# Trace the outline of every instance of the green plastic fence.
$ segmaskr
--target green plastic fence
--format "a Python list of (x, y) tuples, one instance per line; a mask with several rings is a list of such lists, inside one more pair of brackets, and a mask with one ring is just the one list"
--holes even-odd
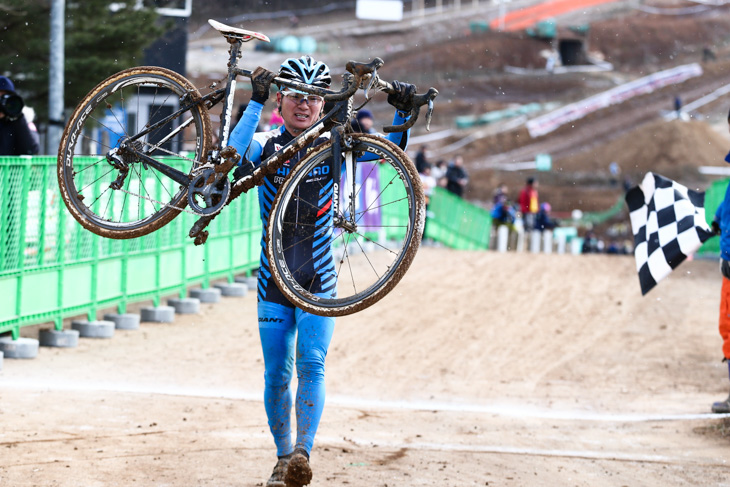
[[(11, 332), (16, 339), (22, 326), (50, 322), (60, 330), (66, 317), (86, 314), (91, 321), (100, 310), (115, 307), (121, 313), (133, 302), (151, 300), (157, 306), (163, 296), (178, 295), (183, 298), (191, 285), (209, 286), (212, 279), (232, 279), (237, 274), (248, 273), (257, 266), (260, 250), (261, 225), (256, 191), (249, 192), (224, 209), (209, 227), (210, 236), (204, 246), (195, 246), (187, 234), (197, 217), (184, 212), (161, 229), (140, 239), (116, 240), (99, 237), (84, 229), (71, 217), (61, 199), (56, 178), (56, 158), (49, 156), (34, 157), (0, 157), (0, 328), (0, 333)], [(426, 236), (456, 249), (488, 249), (491, 219), (487, 212), (437, 187), (428, 208)], [(398, 233), (404, 226), (398, 219), (401, 211), (385, 212), (382, 219), (391, 230), (386, 238), (403, 238)], [(381, 180), (390, 176), (381, 173)], [(162, 191), (160, 186), (152, 194)]]
[(595, 225), (600, 224), (616, 216), (626, 208), (625, 197), (622, 193), (612, 207), (607, 210), (595, 212), (585, 212), (581, 218), (579, 224), (584, 225), (591, 224)]
[[(446, 246), (459, 250), (488, 249), (491, 226), (491, 217), (489, 212), (466, 201), (437, 186), (432, 194), (427, 210), (427, 217), (425, 231), (425, 237), (441, 243)], [(403, 221), (408, 211), (404, 208), (408, 202), (402, 199), (400, 206), (393, 204), (383, 206), (383, 224), (386, 229), (388, 239), (399, 239), (403, 238), (407, 222)], [(395, 177), (395, 172), (389, 165), (379, 166), (381, 185)], [(387, 185), (383, 188), (384, 196), (384, 201), (397, 201), (389, 192), (398, 185)]]
[[(705, 191), (705, 216), (708, 223), (712, 222), (717, 209), (723, 201), (728, 184), (730, 180), (724, 180), (716, 181)], [(706, 241), (696, 254), (704, 256), (719, 256), (720, 252), (720, 239), (713, 237)]]
[(426, 224), (425, 237), (440, 242), (446, 246), (461, 250), (488, 249), (491, 229), (491, 217), (488, 211), (469, 203), (447, 191), (441, 188), (435, 188), (434, 192), (430, 199)]
[(54, 321), (56, 329), (61, 329), (63, 318), (83, 314), (94, 320), (98, 310), (115, 306), (123, 313), (128, 303), (151, 299), (156, 306), (163, 296), (178, 294), (184, 296), (189, 286), (196, 284), (207, 287), (213, 279), (233, 279), (235, 274), (247, 273), (258, 265), (261, 228), (256, 191), (246, 194), (225, 209), (210, 225), (210, 237), (205, 245), (196, 247), (186, 235), (197, 217), (184, 212), (163, 228), (145, 237), (129, 240), (115, 240), (99, 237), (82, 228), (68, 213), (60, 197), (56, 177), (56, 157), (0, 157), (0, 333), (9, 332), (17, 339), (20, 326)]

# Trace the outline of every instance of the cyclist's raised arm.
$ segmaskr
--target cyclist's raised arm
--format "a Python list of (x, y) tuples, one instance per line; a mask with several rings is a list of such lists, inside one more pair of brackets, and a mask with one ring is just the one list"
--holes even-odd
[[(404, 152), (407, 148), (410, 134), (410, 128), (403, 132), (394, 132), (388, 133), (386, 138), (400, 147)], [(396, 109), (393, 119), (392, 125), (396, 126), (398, 125), (402, 125), (410, 118), (407, 113), (404, 113)]]
[(232, 132), (229, 139), (229, 144), (235, 148), (239, 154), (244, 155), (249, 160), (255, 163), (254, 158), (260, 158), (261, 148), (259, 144), (252, 144), (252, 140), (260, 121), (263, 108), (263, 104), (259, 102), (251, 100), (243, 114), (241, 120), (237, 123)]
[[(392, 83), (393, 92), (389, 93), (387, 100), (389, 104), (395, 108), (396, 112), (394, 116), (393, 125), (401, 125), (409, 118), (408, 115), (413, 108), (413, 98), (416, 93), (416, 86), (412, 84), (401, 82), (394, 80)], [(406, 151), (410, 131), (410, 127), (407, 131), (390, 133), (388, 134), (387, 138), (398, 145), (402, 150)]]
[(229, 142), (241, 155), (245, 155), (248, 160), (257, 163), (261, 153), (261, 147), (256, 148), (256, 144), (251, 145), (251, 141), (260, 121), (263, 106), (269, 96), (271, 83), (276, 74), (262, 67), (257, 67), (251, 75), (252, 91), (252, 95), (249, 103), (240, 121), (233, 130)]

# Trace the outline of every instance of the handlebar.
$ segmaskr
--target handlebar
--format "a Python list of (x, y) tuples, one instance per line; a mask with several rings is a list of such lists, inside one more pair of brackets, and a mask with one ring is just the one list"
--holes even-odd
[[(428, 105), (426, 117), (426, 129), (430, 131), (430, 124), (433, 111), (433, 101), (439, 93), (435, 88), (431, 87), (426, 93), (413, 95), (412, 102), (413, 107), (410, 113), (410, 117), (403, 125), (389, 125), (383, 127), (383, 131), (387, 133), (398, 132), (404, 132), (413, 126), (419, 117), (420, 109), (423, 105)], [(378, 80), (382, 91), (391, 94), (396, 92), (391, 84), (382, 80)]]
[[(326, 102), (336, 102), (345, 100), (354, 95), (357, 90), (361, 88), (364, 81), (369, 81), (365, 90), (367, 97), (367, 92), (372, 88), (391, 94), (397, 93), (392, 84), (380, 79), (377, 74), (377, 70), (385, 64), (381, 58), (376, 57), (369, 63), (350, 61), (346, 64), (346, 69), (354, 78), (354, 82), (350, 83), (348, 87), (336, 92), (331, 90), (297, 82), (292, 80), (276, 77), (271, 81), (281, 86), (285, 86), (308, 93), (322, 96)], [(435, 88), (431, 87), (426, 93), (414, 95), (412, 101), (412, 109), (409, 114), (410, 118), (403, 125), (390, 125), (383, 128), (385, 133), (406, 131), (414, 125), (419, 115), (421, 106), (428, 104), (426, 119), (426, 128), (430, 131), (430, 123), (433, 111), (433, 101), (439, 93)], [(235, 69), (236, 74), (251, 77), (253, 72), (241, 69)]]

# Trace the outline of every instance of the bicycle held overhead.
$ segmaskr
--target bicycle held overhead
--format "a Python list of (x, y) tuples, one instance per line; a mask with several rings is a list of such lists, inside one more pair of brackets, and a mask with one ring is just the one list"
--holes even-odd
[[(64, 202), (75, 219), (93, 233), (114, 239), (137, 238), (161, 228), (184, 210), (200, 217), (188, 234), (200, 245), (208, 238), (207, 226), (226, 205), (254, 187), (263, 184), (266, 175), (279, 169), (289, 159), (325, 134), (329, 140), (313, 149), (287, 177), (287, 189), (274, 205), (268, 222), (271, 258), (284, 262), (275, 281), (318, 313), (345, 314), (370, 305), (387, 293), (407, 269), (420, 241), (425, 216), (422, 191), (415, 167), (402, 150), (385, 139), (352, 132), (349, 122), (354, 112), (352, 96), (359, 90), (364, 90), (367, 104), (374, 92), (397, 93), (397, 87), (379, 77), (378, 70), (384, 63), (379, 57), (368, 63), (348, 62), (340, 90), (322, 88), (279, 77), (270, 81), (305, 98), (299, 102), (309, 104), (307, 97), (320, 97), (334, 106), (314, 124), (237, 180), (231, 181), (230, 172), (240, 167), (240, 153), (228, 146), (236, 81), (239, 76), (251, 78), (257, 72), (238, 68), (242, 43), (255, 39), (269, 41), (265, 35), (209, 21), (229, 42), (229, 60), (226, 84), (203, 95), (185, 77), (161, 67), (139, 67), (121, 71), (99, 84), (78, 105), (66, 126), (59, 149), (58, 178)], [(376, 253), (390, 256), (387, 263), (364, 283), (350, 277), (352, 291), (327, 299), (312, 295), (292, 277), (297, 269), (287, 266), (284, 249), (279, 249), (274, 236), (288, 233), (285, 208), (296, 200), (296, 190), (307, 174), (321, 165), (333, 174), (343, 174), (343, 178), (331, 178), (335, 194), (332, 202), (331, 243), (339, 253), (342, 267), (347, 268), (356, 257)], [(386, 163), (377, 168), (380, 179), (387, 178), (375, 201), (363, 201), (363, 190), (356, 182), (363, 177), (363, 154)], [(423, 94), (412, 94), (405, 125), (383, 127), (385, 132), (406, 130), (416, 123), (422, 106), (428, 105), (426, 120), (429, 124), (437, 91), (432, 88)], [(222, 104), (218, 144), (213, 144), (209, 109)]]

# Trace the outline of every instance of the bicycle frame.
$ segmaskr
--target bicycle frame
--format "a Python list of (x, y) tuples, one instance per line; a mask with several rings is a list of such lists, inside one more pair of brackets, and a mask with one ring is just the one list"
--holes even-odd
[[(146, 128), (128, 139), (129, 143), (136, 140), (177, 118), (193, 106), (204, 103), (208, 110), (225, 99), (222, 111), (218, 146), (211, 151), (208, 158), (214, 165), (220, 161), (220, 151), (228, 145), (231, 128), (231, 117), (234, 100), (237, 76), (251, 77), (252, 71), (238, 68), (237, 63), (240, 56), (241, 41), (237, 39), (228, 39), (231, 46), (229, 51), (230, 57), (226, 86), (213, 91), (193, 101), (186, 97), (182, 100), (184, 104), (179, 109)], [(296, 138), (281, 150), (281, 157), (272, 157), (262, 163), (260, 167), (267, 168), (289, 159), (293, 154), (313, 141), (333, 125), (324, 125), (325, 119), (330, 119), (341, 110), (339, 104), (312, 127)], [(135, 154), (146, 163), (181, 185), (189, 184), (190, 176), (146, 155), (178, 134), (188, 126), (192, 119), (182, 122), (157, 144), (146, 149), (142, 152), (135, 150)], [(339, 92), (324, 89), (276, 77), (273, 81), (280, 85), (334, 99), (347, 100), (357, 88), (351, 90), (350, 83), (346, 83), (346, 88)], [(340, 117), (336, 123), (345, 124), (352, 112), (351, 103), (346, 115)]]
[[(216, 168), (216, 172), (226, 174), (238, 161), (235, 151), (224, 151), (228, 146), (231, 129), (231, 118), (238, 76), (252, 77), (253, 72), (238, 67), (238, 62), (241, 57), (242, 38), (223, 33), (230, 46), (226, 86), (194, 99), (190, 93), (180, 98), (183, 104), (178, 110), (125, 141), (120, 148), (135, 153), (143, 162), (183, 186), (188, 186), (194, 178), (194, 172), (208, 168)], [(371, 87), (391, 93), (395, 91), (391, 84), (377, 78), (377, 69), (384, 64), (381, 59), (376, 58), (368, 64), (352, 62), (347, 63), (341, 91), (335, 91), (276, 77), (272, 80), (274, 84), (307, 93), (322, 96), (326, 102), (335, 102), (334, 107), (310, 127), (297, 136), (286, 145), (261, 163), (251, 174), (236, 181), (230, 188), (225, 205), (262, 182), (266, 174), (279, 168), (299, 151), (308, 146), (324, 133), (329, 131), (334, 145), (332, 174), (341, 174), (343, 160), (342, 149), (347, 149), (349, 142), (345, 136), (351, 129), (348, 124), (353, 112), (352, 96), (359, 89), (365, 86), (366, 96)], [(129, 144), (178, 117), (192, 107), (201, 104), (208, 110), (223, 101), (218, 145), (207, 153), (207, 160), (194, 165), (193, 173), (185, 174), (148, 155), (163, 143), (181, 132), (193, 119), (185, 120), (174, 129), (159, 143), (141, 151)], [(427, 93), (413, 96), (413, 109), (408, 120), (402, 126), (384, 126), (384, 132), (405, 131), (417, 121), (420, 106), (428, 103), (429, 109), (427, 117), (429, 121), (433, 105), (432, 100), (439, 93), (432, 87)], [(348, 153), (345, 161), (347, 172), (347, 195), (355, 194), (354, 160)], [(349, 208), (350, 222), (338, 216), (336, 225), (349, 231), (356, 226), (354, 200), (350, 197)], [(215, 216), (217, 212), (209, 215), (202, 215), (188, 234), (196, 238)], [(334, 214), (339, 216), (340, 194), (340, 178), (334, 178)], [(114, 154), (110, 153), (108, 158), (112, 163)]]
[[(232, 180), (229, 172), (241, 162), (237, 149), (230, 145), (235, 91), (238, 76), (257, 79), (261, 68), (253, 72), (238, 67), (242, 43), (253, 38), (268, 41), (266, 35), (209, 21), (223, 34), (230, 46), (227, 76), (200, 92), (186, 77), (164, 68), (145, 66), (123, 70), (102, 81), (80, 101), (64, 131), (57, 164), (60, 193), (72, 216), (88, 230), (105, 237), (119, 239), (142, 237), (163, 227), (184, 211), (199, 216), (188, 233), (198, 246), (207, 240), (206, 226), (237, 196), (272, 179), (276, 190), (266, 228), (266, 260), (276, 263), (271, 275), (281, 291), (294, 304), (314, 313), (329, 316), (352, 313), (379, 300), (399, 281), (417, 251), (425, 222), (425, 203), (419, 175), (400, 145), (375, 134), (354, 133), (351, 123), (355, 92), (364, 88), (367, 104), (370, 90), (394, 94), (402, 125), (382, 129), (387, 132), (407, 130), (416, 120), (419, 109), (437, 95), (435, 88), (424, 94), (416, 94), (414, 85), (383, 82), (376, 74), (383, 61), (377, 58), (369, 63), (348, 62), (341, 85), (334, 90), (316, 87), (264, 73), (277, 86), (323, 97), (327, 104), (322, 111), (320, 102), (310, 107), (306, 124), (295, 124), (301, 131), (285, 133), (286, 144), (252, 163), (245, 160)], [(218, 142), (211, 142), (210, 110), (221, 104)], [(348, 290), (340, 294), (340, 271), (349, 272)], [(311, 241), (313, 255), (295, 253), (293, 245), (307, 245)], [(277, 178), (277, 170), (291, 165), (288, 178)], [(288, 100), (284, 112), (289, 125), (293, 117)], [(373, 161), (362, 170), (358, 161)], [(362, 172), (362, 186), (358, 184), (356, 174)], [(250, 136), (253, 128), (247, 124), (245, 135)], [(309, 279), (303, 288), (298, 278)], [(324, 274), (311, 280), (311, 272)], [(266, 136), (281, 135), (283, 128)], [(377, 251), (377, 259), (368, 258)]]

